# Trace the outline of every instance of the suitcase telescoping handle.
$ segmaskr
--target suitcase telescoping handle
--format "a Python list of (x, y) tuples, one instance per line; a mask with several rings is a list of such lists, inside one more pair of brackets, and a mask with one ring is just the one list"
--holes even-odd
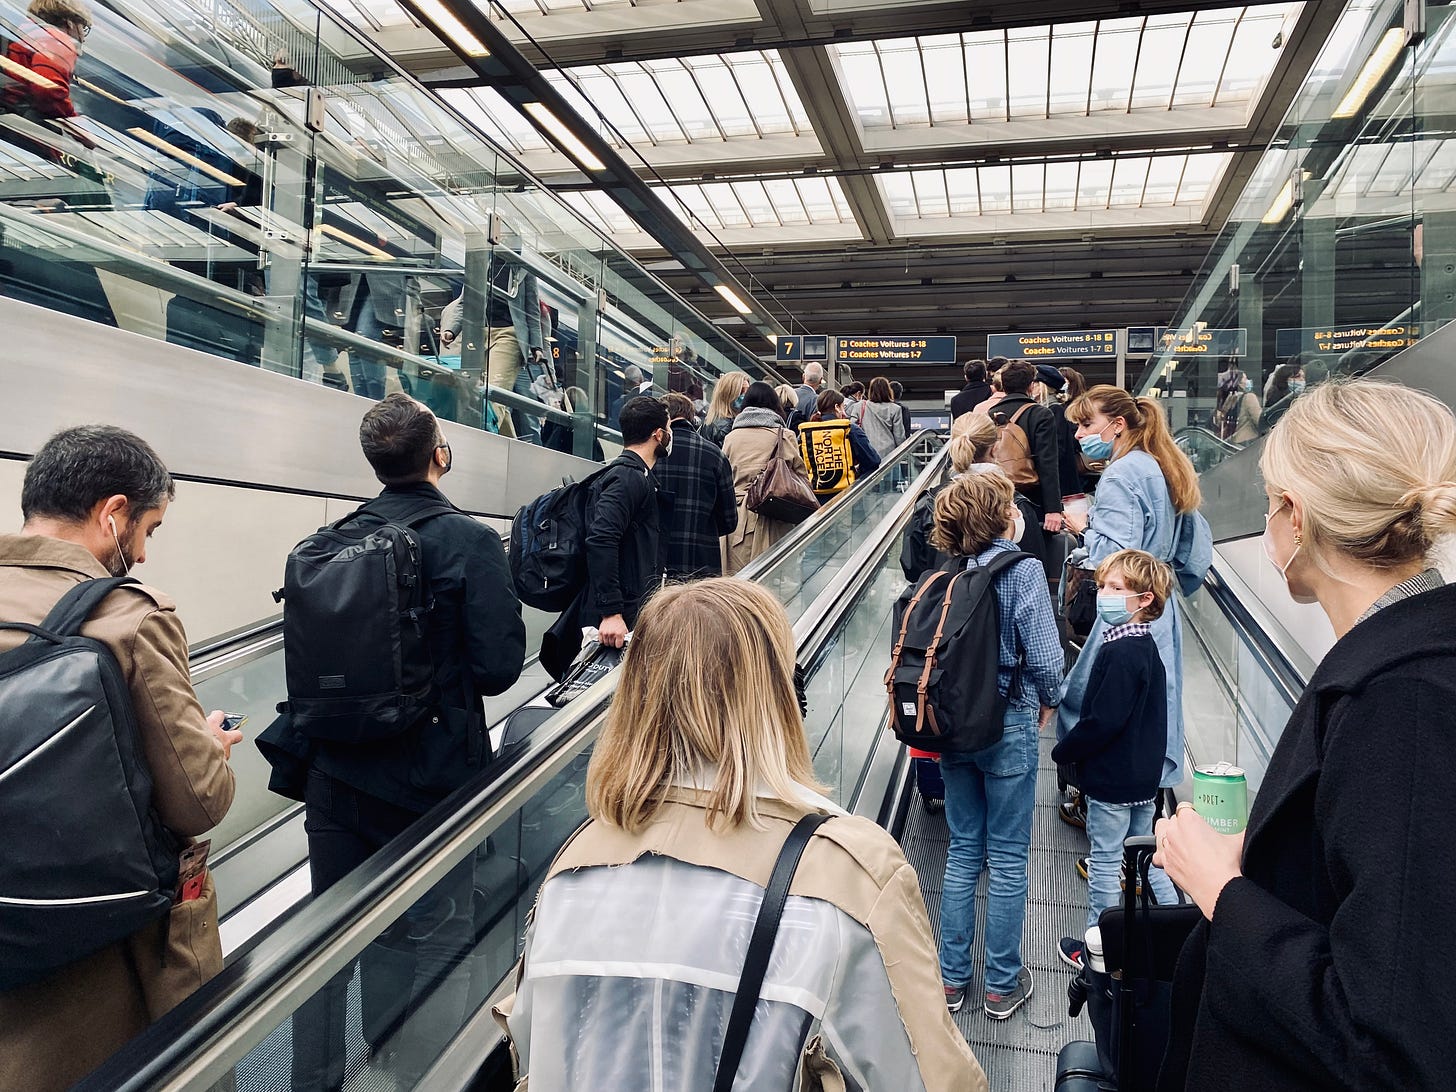
[(1123, 895), (1124, 921), (1122, 933), (1122, 973), (1118, 987), (1120, 995), (1118, 1037), (1118, 1057), (1123, 1068), (1132, 1056), (1133, 1043), (1132, 1038), (1135, 1004), (1133, 975), (1128, 971), (1132, 964), (1136, 916), (1140, 899), (1146, 904), (1151, 895), (1150, 883), (1140, 882), (1146, 875), (1156, 848), (1156, 839), (1152, 834), (1128, 837), (1124, 842), (1124, 891)]

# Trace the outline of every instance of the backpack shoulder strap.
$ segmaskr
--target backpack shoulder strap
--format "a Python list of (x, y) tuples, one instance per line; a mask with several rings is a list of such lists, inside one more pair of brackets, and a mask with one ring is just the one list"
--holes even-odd
[(730, 1092), (735, 1080), (773, 948), (793, 877), (803, 853), (814, 833), (830, 816), (820, 813), (812, 813), (801, 818), (789, 834), (779, 854), (761, 903), (752, 933), (744, 966), (736, 991), (713, 1086), (713, 1092)]
[(61, 636), (73, 636), (78, 635), (81, 627), (104, 598), (117, 588), (126, 585), (140, 585), (139, 581), (132, 577), (95, 578), (83, 581), (66, 592), (42, 621), (39, 628)]
[(1037, 560), (1034, 555), (1024, 551), (1018, 550), (1016, 551), (1003, 551), (985, 565), (977, 567), (989, 573), (992, 578), (1019, 562), (1023, 560)]
[(1018, 409), (1008, 422), (1008, 424), (1016, 424), (1024, 413), (1031, 409), (1035, 403), (1028, 403)]
[(449, 514), (468, 515), (452, 505), (443, 503), (432, 503), (402, 522), (411, 529), (417, 529), (425, 523), (439, 516)]

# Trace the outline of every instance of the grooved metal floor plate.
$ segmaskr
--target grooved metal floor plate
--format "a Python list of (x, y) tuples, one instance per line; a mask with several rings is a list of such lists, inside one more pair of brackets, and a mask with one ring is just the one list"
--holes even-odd
[[(977, 933), (973, 951), (973, 980), (965, 1005), (955, 1019), (988, 1076), (991, 1092), (1053, 1092), (1056, 1055), (1069, 1040), (1093, 1037), (1085, 1013), (1074, 1020), (1068, 1016), (1066, 990), (1073, 972), (1059, 960), (1055, 946), (1060, 937), (1082, 933), (1086, 912), (1086, 885), (1075, 870), (1075, 857), (1088, 852), (1084, 834), (1059, 820), (1056, 814), (1056, 771), (1049, 754), (1054, 743), (1051, 727), (1042, 735), (1029, 868), (1029, 895), (1021, 956), (1034, 975), (1034, 991), (1028, 1003), (1008, 1020), (997, 1022), (986, 1017), (980, 1004), (984, 954), (985, 874), (977, 891)], [(916, 869), (937, 936), (945, 856), (949, 838), (943, 815), (927, 815), (917, 798), (912, 804), (901, 845)]]

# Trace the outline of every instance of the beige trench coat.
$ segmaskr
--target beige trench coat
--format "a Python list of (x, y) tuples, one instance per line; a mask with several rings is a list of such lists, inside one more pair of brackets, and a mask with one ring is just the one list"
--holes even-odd
[(794, 525), (761, 517), (747, 509), (746, 499), (749, 488), (775, 454), (786, 459), (793, 470), (809, 482), (808, 474), (799, 450), (797, 435), (786, 427), (779, 429), (760, 427), (736, 428), (730, 431), (723, 444), (723, 450), (732, 467), (738, 514), (737, 528), (722, 540), (724, 544), (723, 570), (725, 575), (733, 575), (784, 537)]
[[(39, 981), (0, 994), (0, 1092), (46, 1092), (68, 1088), (222, 969), (215, 892), (209, 875), (202, 898), (175, 905), (169, 917)], [(102, 603), (82, 632), (106, 643), (116, 655), (131, 692), (141, 741), (154, 783), (154, 803), (161, 821), (178, 836), (203, 835), (224, 817), (234, 797), (235, 781), (189, 682), (187, 639), (171, 598), (144, 585), (116, 590)], [(84, 578), (110, 575), (88, 550), (75, 544), (38, 536), (0, 535), (0, 619), (38, 624), (64, 592)], [(0, 650), (12, 648), (27, 636), (22, 632), (0, 631)]]
[[(869, 931), (882, 956), (900, 1020), (908, 1038), (926, 1092), (988, 1092), (987, 1077), (946, 1008), (935, 942), (915, 871), (896, 842), (883, 829), (862, 817), (840, 816), (821, 826), (806, 847), (789, 893), (829, 902)], [(561, 873), (586, 867), (626, 865), (647, 854), (661, 854), (689, 864), (722, 870), (766, 888), (781, 846), (793, 825), (806, 813), (807, 806), (762, 798), (757, 802), (767, 829), (746, 826), (714, 831), (706, 820), (707, 792), (677, 787), (666, 792), (667, 803), (644, 830), (636, 835), (593, 820), (563, 848), (548, 873), (545, 883)], [(797, 1092), (837, 1092), (845, 1087), (842, 1076), (816, 1036), (806, 1045)], [(495, 1009), (496, 1019), (507, 1032), (514, 995)], [(518, 961), (515, 978), (518, 989), (524, 967)], [(521, 1079), (517, 1090), (528, 1088), (527, 1079)]]

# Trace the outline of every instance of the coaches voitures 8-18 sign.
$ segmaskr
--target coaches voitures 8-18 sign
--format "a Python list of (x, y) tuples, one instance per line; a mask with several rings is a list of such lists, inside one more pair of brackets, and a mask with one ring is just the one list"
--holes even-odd
[(1116, 357), (1116, 330), (1093, 330), (1089, 331), (1059, 331), (988, 335), (987, 344), (987, 359), (998, 357), (1033, 361), (1060, 358)]
[(954, 364), (956, 360), (957, 337), (944, 335), (906, 337), (839, 337), (837, 360), (850, 365), (925, 364)]

